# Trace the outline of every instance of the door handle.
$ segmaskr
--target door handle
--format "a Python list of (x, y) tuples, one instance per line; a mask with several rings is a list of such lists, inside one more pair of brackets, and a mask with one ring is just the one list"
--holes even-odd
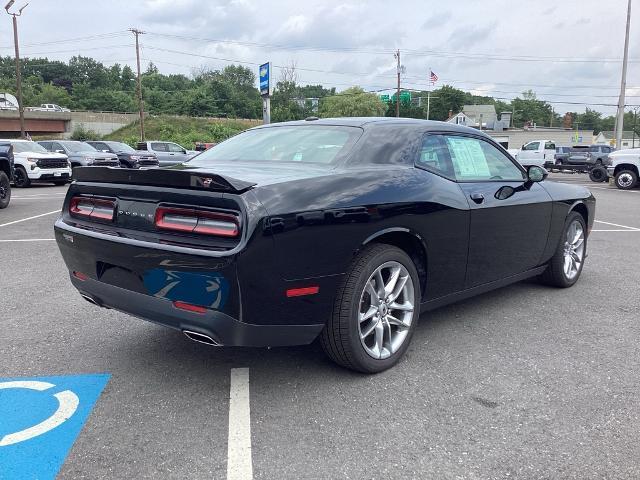
[(480, 193), (472, 193), (471, 195), (470, 193), (470, 197), (476, 204), (480, 204), (483, 203), (484, 199), (484, 195)]

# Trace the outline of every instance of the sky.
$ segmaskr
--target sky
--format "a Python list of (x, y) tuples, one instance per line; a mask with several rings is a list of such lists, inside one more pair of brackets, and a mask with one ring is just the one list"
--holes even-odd
[[(241, 62), (257, 72), (259, 64), (271, 60), (277, 80), (281, 67), (295, 64), (299, 84), (320, 84), (341, 90), (357, 84), (370, 92), (395, 88), (396, 62), (393, 52), (399, 48), (403, 67), (402, 87), (427, 90), (430, 69), (440, 77), (434, 88), (447, 84), (478, 94), (510, 99), (531, 88), (539, 98), (551, 102), (557, 112), (584, 111), (585, 106), (609, 114), (615, 113), (620, 85), (627, 0), (556, 0), (518, 1), (514, 0), (386, 1), (283, 0), (277, 1), (223, 0), (31, 0), (19, 22), (21, 55), (66, 60), (75, 55), (88, 55), (109, 65), (115, 63), (135, 65), (134, 36), (126, 29), (134, 27), (147, 32), (141, 36), (143, 70), (151, 60), (164, 73), (190, 74), (204, 67), (214, 69)], [(640, 3), (636, 0), (632, 14), (626, 104), (640, 106)], [(14, 55), (10, 16), (0, 17), (0, 55)], [(25, 2), (17, 0), (14, 7), (20, 7)]]

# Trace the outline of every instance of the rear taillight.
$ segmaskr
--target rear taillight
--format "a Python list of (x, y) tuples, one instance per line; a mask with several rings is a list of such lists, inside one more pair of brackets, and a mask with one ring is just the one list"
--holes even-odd
[(86, 197), (73, 197), (70, 202), (69, 207), (69, 212), (72, 216), (102, 220), (113, 221), (115, 208), (115, 200)]
[(183, 232), (226, 237), (237, 237), (239, 234), (239, 220), (237, 216), (226, 213), (167, 207), (160, 207), (156, 209), (155, 218), (155, 224), (157, 228), (179, 232)]

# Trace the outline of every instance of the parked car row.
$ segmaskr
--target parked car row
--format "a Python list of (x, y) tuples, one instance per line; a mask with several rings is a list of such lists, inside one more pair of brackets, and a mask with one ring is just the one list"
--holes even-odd
[[(139, 143), (139, 151), (124, 143), (113, 141), (100, 141), (46, 140), (34, 141), (19, 139), (0, 140), (6, 150), (11, 149), (14, 166), (11, 171), (1, 168), (8, 182), (12, 181), (16, 187), (27, 187), (33, 182), (45, 182), (63, 185), (71, 180), (73, 167), (96, 166), (118, 167), (135, 169), (174, 165), (188, 160), (200, 152), (188, 150), (175, 143), (155, 141)], [(5, 193), (1, 184), (6, 183), (4, 177), (0, 174), (0, 204)], [(4, 165), (0, 156), (0, 167)]]

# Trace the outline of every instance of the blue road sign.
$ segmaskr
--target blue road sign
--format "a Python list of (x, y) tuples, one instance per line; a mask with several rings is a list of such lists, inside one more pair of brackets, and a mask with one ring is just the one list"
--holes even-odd
[(259, 78), (260, 94), (264, 96), (265, 95), (270, 95), (271, 93), (270, 73), (271, 69), (271, 63), (269, 62), (264, 64), (259, 67)]
[(38, 479), (43, 480), (55, 478), (73, 444), (89, 415), (95, 403), (109, 379), (109, 374), (18, 378), (0, 378), (0, 480)]

